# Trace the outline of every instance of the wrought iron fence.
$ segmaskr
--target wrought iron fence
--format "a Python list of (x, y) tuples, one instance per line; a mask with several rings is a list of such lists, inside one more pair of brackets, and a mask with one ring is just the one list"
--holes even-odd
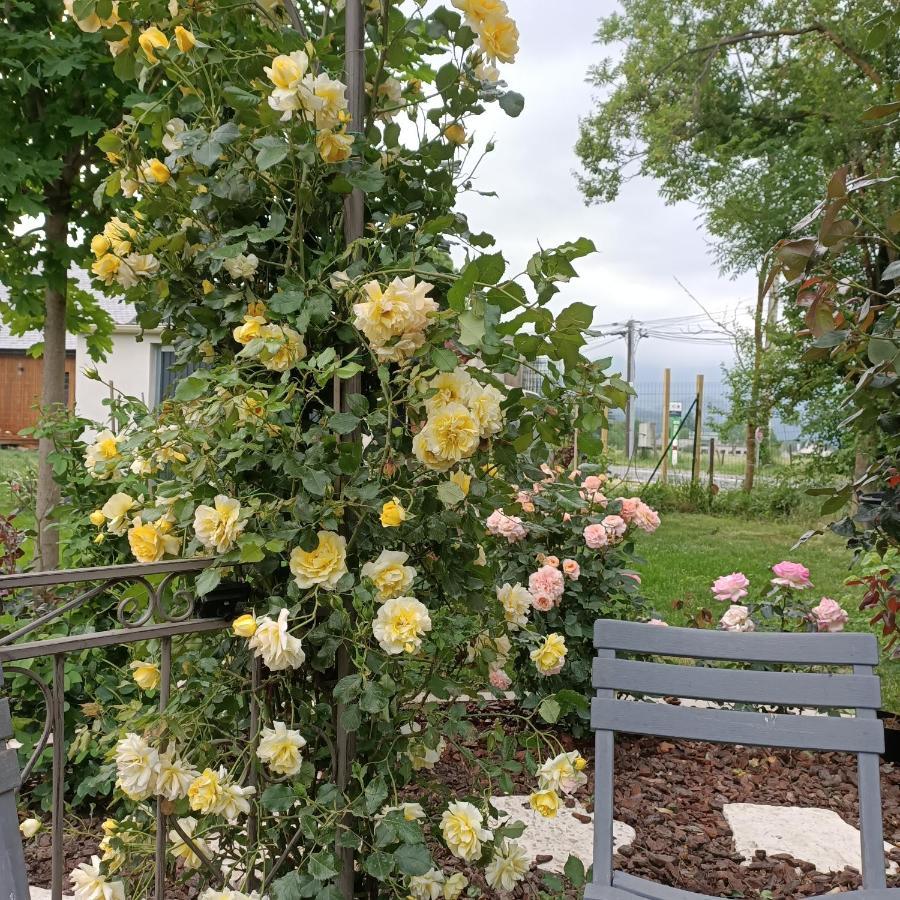
[[(190, 579), (211, 564), (211, 559), (183, 559), (146, 564), (123, 565), (0, 576), (0, 594), (29, 589), (35, 591), (35, 617), (25, 625), (0, 639), (0, 674), (20, 675), (34, 682), (47, 705), (43, 729), (19, 776), (15, 749), (6, 749), (6, 741), (13, 736), (8, 699), (0, 701), (0, 891), (4, 897), (27, 898), (26, 875), (13, 794), (30, 776), (44, 751), (52, 743), (51, 888), (53, 900), (62, 898), (65, 869), (64, 851), (66, 738), (65, 731), (65, 663), (68, 654), (89, 649), (115, 646), (151, 640), (160, 642), (159, 709), (164, 712), (169, 702), (172, 666), (172, 642), (176, 637), (219, 631), (230, 626), (230, 619), (198, 617), (195, 613), (196, 593), (189, 585)], [(107, 630), (23, 640), (46, 627), (66, 622), (66, 615), (103, 595), (111, 595), (115, 603), (115, 627)], [(222, 874), (172, 817), (167, 816), (164, 799), (156, 798), (155, 900), (164, 900), (166, 876), (166, 834), (171, 826), (204, 864), (213, 883), (224, 883)], [(253, 664), (249, 706), (249, 728), (252, 739), (258, 730), (259, 712), (256, 696), (260, 675), (258, 665)], [(51, 658), (53, 675), (49, 682), (33, 670), (15, 665), (17, 661)], [(247, 824), (249, 846), (255, 846), (258, 830), (256, 811), (252, 809)], [(257, 787), (258, 773), (250, 764), (246, 782)], [(75, 587), (75, 596), (61, 596), (56, 589)], [(119, 596), (112, 588), (131, 586)], [(264, 881), (269, 881), (278, 869), (277, 864)], [(9, 885), (3, 883), (7, 868)]]

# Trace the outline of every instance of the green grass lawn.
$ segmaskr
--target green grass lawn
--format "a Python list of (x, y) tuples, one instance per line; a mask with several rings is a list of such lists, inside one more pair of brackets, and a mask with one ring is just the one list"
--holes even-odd
[[(20, 530), (34, 528), (34, 518), (32, 510), (34, 499), (33, 493), (34, 477), (37, 466), (37, 451), (0, 448), (0, 515), (8, 515), (17, 508), (21, 510), (14, 521)], [(33, 541), (29, 537), (22, 546), (25, 554), (19, 561), (20, 566), (32, 558)], [(11, 491), (11, 485), (18, 482), (26, 486), (24, 492), (18, 496)]]
[[(840, 602), (850, 615), (848, 630), (867, 631), (869, 614), (859, 612), (860, 589), (845, 587), (851, 555), (840, 539), (830, 534), (814, 538), (795, 550), (790, 550), (801, 534), (813, 526), (797, 523), (750, 521), (737, 518), (670, 512), (662, 516), (662, 524), (654, 535), (640, 536), (637, 549), (646, 561), (640, 568), (643, 590), (658, 615), (672, 625), (693, 625), (701, 622), (703, 609), (711, 611), (714, 625), (726, 607), (713, 599), (710, 590), (713, 579), (740, 570), (750, 579), (751, 587), (760, 588), (769, 581), (771, 565), (785, 559), (801, 563), (809, 568), (816, 598), (828, 596)], [(880, 666), (884, 707), (900, 712), (900, 661), (886, 661)]]

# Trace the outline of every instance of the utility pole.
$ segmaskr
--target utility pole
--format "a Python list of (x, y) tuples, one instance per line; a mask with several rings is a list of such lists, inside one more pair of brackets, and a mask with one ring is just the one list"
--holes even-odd
[[(626, 341), (627, 347), (626, 380), (633, 389), (635, 378), (635, 355), (637, 335), (636, 328), (637, 322), (630, 318), (626, 324)], [(633, 395), (628, 395), (625, 413), (625, 445), (626, 457), (629, 465), (634, 452), (634, 446)]]

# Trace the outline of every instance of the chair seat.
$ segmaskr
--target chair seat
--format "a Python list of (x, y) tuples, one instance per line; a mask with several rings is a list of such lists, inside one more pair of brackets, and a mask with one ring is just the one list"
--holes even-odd
[[(715, 900), (712, 895), (701, 894), (658, 884), (626, 873), (614, 872), (613, 886), (587, 885), (584, 896), (585, 900)], [(890, 889), (859, 890), (838, 895), (842, 900), (900, 900), (900, 888)]]

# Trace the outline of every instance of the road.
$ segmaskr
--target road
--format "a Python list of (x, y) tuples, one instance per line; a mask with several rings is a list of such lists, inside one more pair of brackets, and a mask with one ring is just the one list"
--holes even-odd
[[(612, 465), (609, 471), (614, 477), (647, 484), (653, 473), (653, 467), (636, 466)], [(713, 477), (715, 482), (721, 489), (729, 489), (740, 488), (743, 483), (743, 475), (717, 474)], [(670, 469), (668, 475), (669, 483), (675, 483), (690, 482), (692, 473), (681, 470), (674, 471)], [(706, 472), (701, 472), (701, 484), (707, 484), (708, 476)], [(658, 470), (653, 479), (656, 482), (660, 479)]]

